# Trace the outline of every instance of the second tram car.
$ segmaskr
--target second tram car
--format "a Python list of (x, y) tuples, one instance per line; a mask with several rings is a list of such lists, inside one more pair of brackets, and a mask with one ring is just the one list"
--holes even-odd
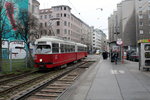
[(142, 67), (142, 69), (150, 69), (150, 39), (143, 39), (145, 40), (140, 40), (138, 41), (139, 47), (139, 71)]
[(86, 51), (87, 46), (83, 44), (79, 43), (77, 43), (70, 41), (64, 40), (57, 37), (52, 37), (52, 36), (50, 37), (41, 37), (41, 38), (36, 40), (35, 43), (35, 60), (34, 58), (35, 65), (33, 65), (37, 68), (51, 68), (67, 64), (68, 63), (81, 59), (87, 56), (87, 49)]

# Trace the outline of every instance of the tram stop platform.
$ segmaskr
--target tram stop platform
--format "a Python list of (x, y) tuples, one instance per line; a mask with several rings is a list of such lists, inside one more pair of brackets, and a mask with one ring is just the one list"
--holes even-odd
[(59, 97), (58, 100), (150, 100), (150, 72), (143, 71), (139, 71), (138, 68), (138, 62), (125, 61), (123, 65), (120, 61), (117, 65), (109, 61), (111, 59), (103, 60), (101, 56), (97, 55), (91, 55), (87, 57), (89, 58), (87, 59), (94, 59), (98, 61), (92, 65), (87, 71), (83, 73), (71, 87), (64, 92), (64, 94)]

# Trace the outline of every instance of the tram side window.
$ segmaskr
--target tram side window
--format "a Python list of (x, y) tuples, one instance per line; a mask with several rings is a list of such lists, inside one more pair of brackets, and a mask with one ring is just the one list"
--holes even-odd
[(80, 52), (84, 51), (84, 47), (78, 46), (78, 52)]
[(60, 44), (60, 48), (62, 54), (63, 53), (65, 52), (65, 45), (64, 44)]
[(150, 44), (146, 44), (145, 47), (145, 51), (150, 51)]
[(57, 43), (52, 43), (52, 53), (59, 53), (59, 44)]
[(65, 43), (64, 48), (65, 46), (65, 51), (67, 54), (67, 45)]
[(75, 46), (71, 45), (71, 52), (75, 52)]
[(84, 46), (84, 51), (86, 51), (86, 48)]
[(68, 54), (69, 50), (69, 45), (66, 45), (66, 51)]

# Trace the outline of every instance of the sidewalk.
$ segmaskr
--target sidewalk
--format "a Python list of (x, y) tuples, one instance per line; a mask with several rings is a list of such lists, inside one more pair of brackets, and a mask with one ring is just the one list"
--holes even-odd
[(150, 100), (150, 74), (147, 72), (142, 72), (138, 70), (138, 65), (136, 62), (132, 62), (126, 61), (125, 64), (118, 63), (117, 65), (113, 63), (110, 62), (110, 60), (102, 60), (102, 59), (88, 69), (69, 89), (58, 99), (61, 100)]

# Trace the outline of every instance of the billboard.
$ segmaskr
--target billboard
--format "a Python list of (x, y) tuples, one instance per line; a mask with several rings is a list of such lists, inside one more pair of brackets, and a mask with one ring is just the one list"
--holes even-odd
[(16, 40), (21, 40), (21, 38), (16, 38), (15, 35), (16, 37), (17, 26), (16, 28), (17, 23), (16, 23), (18, 15), (19, 16), (21, 16), (19, 12), (22, 10), (24, 10), (28, 11), (29, 5), (29, 0), (2, 0), (4, 1), (3, 10), (2, 9), (3, 14), (2, 15), (4, 28), (5, 32), (4, 30), (2, 34), (2, 39), (5, 40), (13, 41)]

